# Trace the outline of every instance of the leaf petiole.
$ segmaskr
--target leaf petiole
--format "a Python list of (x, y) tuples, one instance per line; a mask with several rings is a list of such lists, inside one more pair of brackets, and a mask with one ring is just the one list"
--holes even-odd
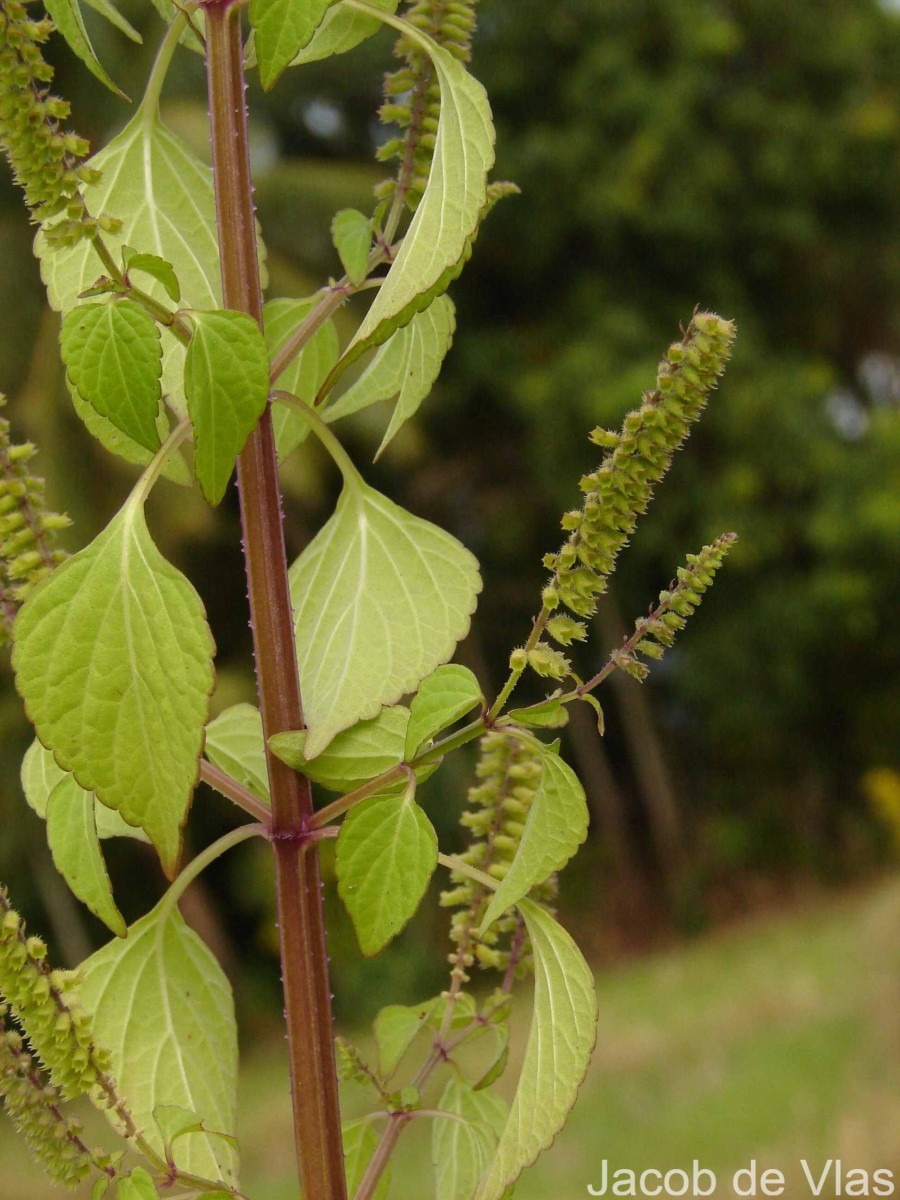
[(271, 393), (272, 399), (283, 403), (301, 415), (326, 449), (341, 472), (346, 485), (357, 488), (363, 481), (360, 473), (341, 443), (322, 418), (313, 408), (298, 397), (288, 392), (276, 390)]
[(241, 826), (224, 835), (205, 849), (190, 862), (169, 887), (160, 904), (160, 929), (164, 926), (169, 914), (187, 889), (206, 868), (233, 847), (253, 837), (268, 837), (269, 830), (261, 822)]

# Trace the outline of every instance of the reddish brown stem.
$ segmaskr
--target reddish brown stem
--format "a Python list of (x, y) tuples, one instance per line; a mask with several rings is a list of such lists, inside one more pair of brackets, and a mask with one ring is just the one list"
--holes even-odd
[[(321, 883), (316, 853), (307, 852), (312, 803), (308, 782), (267, 751), (282, 969), (291, 1074), (295, 1138), (304, 1200), (346, 1200)], [(270, 414), (267, 410), (238, 460), (238, 477), (245, 558), (259, 697), (265, 736), (303, 727), (302, 710), (295, 651), (275, 447)], [(248, 313), (261, 323), (262, 307), (249, 159), (239, 6), (220, 2), (206, 5), (207, 65), (214, 174), (224, 302), (230, 308)]]

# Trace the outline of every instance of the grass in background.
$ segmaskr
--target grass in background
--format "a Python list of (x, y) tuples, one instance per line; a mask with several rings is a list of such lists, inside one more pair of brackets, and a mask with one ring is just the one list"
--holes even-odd
[[(572, 1200), (586, 1196), (589, 1182), (599, 1185), (601, 1159), (608, 1158), (611, 1168), (689, 1167), (695, 1157), (718, 1174), (718, 1196), (731, 1197), (730, 1174), (756, 1157), (761, 1169), (776, 1167), (785, 1172), (787, 1199), (811, 1195), (799, 1163), (805, 1157), (817, 1177), (828, 1159), (842, 1159), (845, 1167), (888, 1168), (900, 1182), (900, 885), (893, 882), (801, 912), (715, 934), (702, 941), (611, 971), (599, 979), (601, 1025), (592, 1068), (564, 1136), (519, 1183), (515, 1200)], [(242, 1084), (244, 1188), (252, 1200), (296, 1200), (288, 1099), (280, 1047), (261, 1047), (249, 1058)], [(391, 1200), (425, 1200), (432, 1192), (427, 1121), (405, 1135), (395, 1165)], [(5, 1123), (0, 1126), (0, 1200), (43, 1200), (53, 1192), (32, 1168)], [(524, 1011), (516, 1047), (520, 1057), (528, 1023)], [(827, 1200), (836, 1195), (832, 1174), (821, 1195)]]

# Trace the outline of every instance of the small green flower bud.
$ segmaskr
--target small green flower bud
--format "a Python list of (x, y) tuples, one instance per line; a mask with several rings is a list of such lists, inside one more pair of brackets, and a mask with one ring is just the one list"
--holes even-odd
[(524, 648), (518, 648), (511, 653), (509, 662), (510, 670), (519, 673), (525, 670), (528, 663), (528, 655)]

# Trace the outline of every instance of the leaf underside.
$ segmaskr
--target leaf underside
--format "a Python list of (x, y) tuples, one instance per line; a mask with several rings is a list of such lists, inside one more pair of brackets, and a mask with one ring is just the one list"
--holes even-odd
[(225, 709), (206, 728), (205, 752), (208, 759), (248, 789), (261, 800), (269, 801), (269, 788), (262, 720), (259, 709), (247, 703), (241, 703)]
[[(162, 1152), (162, 1137), (153, 1120), (153, 1110), (159, 1106), (176, 1106), (196, 1112), (207, 1129), (229, 1133), (235, 1128), (237, 1081), (237, 1036), (231, 989), (218, 963), (201, 939), (186, 926), (176, 908), (166, 909), (164, 903), (129, 928), (127, 938), (109, 943), (85, 962), (78, 997), (92, 1017), (96, 1041), (112, 1055), (112, 1073), (146, 1139)], [(222, 1138), (199, 1132), (179, 1138), (174, 1145), (175, 1161), (182, 1170), (227, 1183), (237, 1182), (237, 1155), (233, 1145)]]
[(554, 1141), (573, 1105), (590, 1061), (596, 1035), (597, 1004), (591, 971), (571, 937), (545, 910), (524, 899), (518, 904), (526, 923), (535, 959), (535, 988), (531, 1026), (516, 1094), (493, 1160), (476, 1193), (475, 1200), (500, 1200), (526, 1167)]
[(379, 327), (404, 311), (417, 296), (427, 292), (460, 260), (477, 226), (487, 199), (487, 175), (494, 163), (494, 132), (490, 108), (484, 87), (447, 51), (433, 43), (428, 48), (441, 88), (441, 107), (432, 165), (426, 188), (403, 242), (386, 278), (351, 344), (367, 343)]
[[(292, 60), (291, 65), (296, 66), (348, 52), (379, 31), (382, 26), (381, 21), (336, 3), (331, 6), (311, 39)], [(371, 0), (373, 6), (392, 14), (396, 11), (400, 0)]]
[(340, 731), (376, 714), (416, 688), (422, 679), (450, 658), (458, 641), (466, 634), (481, 586), (476, 559), (451, 535), (401, 508), (359, 480), (345, 485), (334, 514), (290, 570), (301, 684), (308, 732), (304, 753), (314, 759)]

